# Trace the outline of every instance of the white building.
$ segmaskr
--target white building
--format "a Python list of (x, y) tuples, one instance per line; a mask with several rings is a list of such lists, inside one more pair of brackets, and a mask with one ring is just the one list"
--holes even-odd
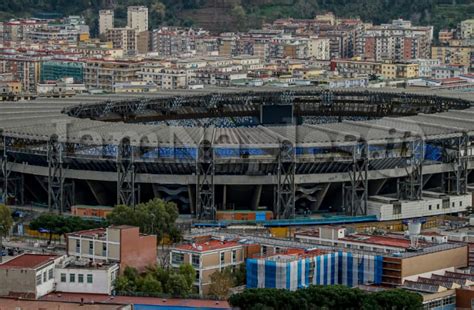
[(128, 20), (127, 26), (134, 29), (138, 32), (141, 32), (148, 31), (148, 8), (144, 6), (130, 6), (129, 8), (128, 6), (127, 17), (127, 22)]
[(87, 260), (77, 260), (71, 257), (63, 260), (56, 265), (55, 274), (55, 288), (57, 292), (92, 294), (103, 294), (110, 295), (114, 287), (114, 282), (117, 277), (119, 270), (119, 265), (115, 263), (104, 263), (96, 262), (92, 263)]
[(415, 59), (413, 60), (408, 60), (407, 62), (420, 65), (419, 66), (419, 77), (432, 77), (434, 67), (440, 66), (440, 60), (438, 59)]
[(308, 43), (308, 56), (314, 58), (318, 60), (329, 60), (331, 59), (330, 54), (330, 39), (328, 38), (317, 38), (311, 37)]
[(113, 10), (100, 10), (99, 13), (99, 34), (101, 35), (105, 34), (107, 30), (114, 28), (114, 14)]
[(37, 94), (52, 95), (59, 94), (57, 95), (66, 94), (70, 94), (83, 93), (87, 91), (87, 89), (84, 83), (74, 83), (74, 78), (64, 78), (63, 80), (42, 83), (38, 83), (37, 88)]
[(9, 295), (17, 295), (36, 299), (55, 291), (55, 282), (54, 273), (55, 265), (65, 256), (32, 254), (23, 254), (12, 259), (0, 265), (0, 295), (4, 296)]
[(448, 66), (438, 66), (432, 68), (432, 78), (437, 79), (446, 79), (458, 77), (466, 71), (461, 68), (462, 67)]
[(460, 195), (449, 195), (435, 192), (423, 191), (423, 196), (422, 200), (414, 201), (401, 200), (394, 198), (383, 196), (369, 196), (367, 212), (368, 215), (376, 215), (378, 220), (381, 221), (396, 220), (431, 216), (447, 214), (452, 214), (464, 212), (468, 206), (472, 206), (472, 197), (471, 193)]

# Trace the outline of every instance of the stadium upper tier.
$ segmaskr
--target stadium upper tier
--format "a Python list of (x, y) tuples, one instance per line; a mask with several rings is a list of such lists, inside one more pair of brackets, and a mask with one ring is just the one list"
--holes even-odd
[[(141, 158), (148, 159), (182, 156), (188, 158), (195, 158), (200, 144), (204, 141), (210, 141), (217, 157), (263, 157), (276, 154), (272, 149), (279, 149), (283, 142), (289, 142), (296, 146), (296, 156), (324, 154), (329, 149), (336, 147), (343, 151), (345, 147), (365, 140), (375, 154), (377, 145), (395, 144), (420, 138), (427, 141), (474, 134), (474, 108), (469, 108), (474, 99), (472, 93), (459, 93), (388, 89), (372, 90), (338, 90), (327, 92), (319, 89), (307, 90), (249, 92), (237, 89), (222, 89), (218, 95), (207, 91), (165, 92), (158, 95), (83, 95), (67, 98), (41, 98), (26, 102), (0, 102), (0, 129), (4, 138), (15, 140), (10, 146), (31, 153), (44, 151), (43, 143), (56, 135), (60, 142), (73, 145), (74, 155), (115, 157), (117, 147), (126, 137), (130, 144), (141, 149)], [(364, 115), (371, 119), (366, 121), (344, 121), (337, 123), (314, 125), (309, 124), (289, 125), (221, 128), (213, 126), (176, 126), (162, 123), (150, 124), (146, 122), (176, 119), (191, 119), (195, 117), (212, 117), (254, 116), (260, 104), (291, 103), (295, 104), (295, 116), (327, 116)]]

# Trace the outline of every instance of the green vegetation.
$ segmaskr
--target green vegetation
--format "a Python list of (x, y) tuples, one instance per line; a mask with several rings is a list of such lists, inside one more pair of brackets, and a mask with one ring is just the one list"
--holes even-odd
[(151, 201), (137, 205), (135, 209), (122, 205), (116, 206), (112, 212), (107, 218), (108, 222), (113, 225), (130, 225), (139, 227), (141, 233), (157, 235), (157, 242), (161, 244), (165, 237), (169, 237), (171, 241), (176, 242), (180, 241), (181, 237), (181, 233), (176, 225), (176, 221), (179, 215), (179, 211), (175, 203), (170, 202), (166, 202), (160, 199), (153, 199)]
[(209, 295), (217, 299), (225, 299), (229, 296), (231, 288), (245, 284), (245, 264), (241, 264), (234, 272), (231, 268), (226, 268), (221, 271), (214, 272), (210, 277), (211, 283), (209, 289)]
[(195, 279), (195, 270), (190, 264), (183, 264), (176, 270), (169, 268), (163, 268), (159, 266), (150, 267), (147, 271), (141, 274), (135, 269), (130, 267), (126, 267), (123, 274), (118, 277), (115, 282), (115, 289), (119, 294), (124, 295), (162, 296), (181, 297), (186, 297), (193, 293), (193, 283)]
[(241, 293), (232, 295), (229, 299), (230, 304), (234, 307), (251, 310), (262, 309), (283, 310), (330, 309), (353, 309), (376, 310), (390, 309), (395, 310), (416, 310), (422, 308), (422, 297), (418, 294), (399, 289), (383, 291), (374, 293), (366, 293), (359, 289), (355, 289), (344, 286), (337, 285), (335, 286), (312, 286), (292, 292), (287, 290), (277, 289), (248, 289)]
[(3, 256), (1, 252), (2, 252), (2, 243), (3, 239), (8, 233), (13, 225), (13, 220), (10, 209), (6, 206), (4, 205), (0, 205), (0, 263), (2, 262), (2, 258)]
[(46, 230), (49, 234), (49, 239), (48, 244), (50, 244), (54, 234), (63, 235), (76, 231), (105, 227), (106, 223), (102, 222), (98, 222), (90, 220), (86, 220), (79, 217), (71, 216), (65, 216), (57, 214), (51, 213), (43, 213), (29, 224), (29, 228), (37, 231), (42, 230)]
[(377, 23), (387, 22), (392, 19), (400, 17), (411, 20), (416, 24), (426, 25), (431, 24), (435, 26), (435, 30), (450, 27), (455, 27), (457, 23), (474, 15), (474, 2), (470, 0), (399, 0), (395, 1), (387, 0), (239, 0), (225, 0), (221, 1), (199, 0), (118, 0), (114, 1), (106, 0), (5, 0), (0, 2), (0, 20), (17, 16), (32, 16), (41, 12), (58, 12), (65, 15), (72, 14), (82, 14), (86, 16), (94, 31), (97, 27), (97, 13), (99, 9), (106, 8), (111, 3), (115, 3), (115, 13), (119, 26), (126, 23), (126, 6), (131, 5), (145, 5), (149, 7), (151, 24), (152, 28), (164, 24), (174, 24), (189, 25), (200, 20), (190, 20), (185, 13), (194, 12), (210, 8), (219, 8), (228, 14), (228, 19), (238, 21), (228, 26), (235, 30), (240, 30), (261, 25), (262, 22), (269, 22), (275, 19), (284, 17), (305, 18), (312, 18), (317, 14), (324, 12), (331, 11), (342, 17), (359, 17), (366, 21)]

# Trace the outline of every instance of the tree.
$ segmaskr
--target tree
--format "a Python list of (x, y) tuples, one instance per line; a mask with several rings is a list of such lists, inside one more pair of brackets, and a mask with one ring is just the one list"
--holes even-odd
[(188, 286), (188, 287), (192, 288), (194, 282), (196, 278), (196, 272), (192, 265), (188, 264), (183, 264), (179, 266), (178, 273), (184, 277)]
[(234, 307), (245, 309), (272, 309), (276, 310), (291, 309), (299, 310), (314, 309), (348, 309), (381, 310), (387, 309), (398, 310), (413, 310), (422, 308), (422, 298), (419, 294), (399, 289), (390, 290), (374, 293), (368, 293), (356, 288), (351, 288), (339, 285), (332, 286), (311, 286), (307, 288), (300, 289), (294, 292), (280, 289), (248, 289), (241, 293), (232, 295), (229, 299), (229, 303)]
[(11, 211), (8, 207), (4, 205), (0, 205), (0, 264), (2, 261), (3, 255), (2, 251), (3, 245), (3, 238), (6, 237), (13, 225), (13, 219), (11, 215)]
[(121, 292), (134, 291), (130, 288), (132, 288), (132, 284), (128, 278), (123, 275), (119, 275), (115, 280), (114, 285), (115, 290)]
[(125, 267), (123, 274), (116, 279), (114, 283), (116, 291), (127, 294), (138, 293), (153, 296), (160, 294), (170, 295), (178, 297), (186, 297), (192, 292), (195, 276), (195, 270), (190, 264), (183, 264), (177, 270), (170, 268), (164, 268), (157, 265), (148, 267), (146, 271), (141, 274), (135, 269), (130, 267)]
[(144, 292), (151, 294), (163, 293), (162, 292), (163, 290), (161, 282), (156, 279), (152, 274), (147, 274), (143, 279), (140, 286), (139, 291)]
[(171, 275), (170, 273), (169, 279), (166, 285), (166, 292), (174, 297), (185, 297), (189, 295), (192, 291), (192, 286), (189, 286), (185, 276), (181, 274), (176, 273), (172, 273)]
[(126, 225), (139, 226), (141, 233), (152, 234), (156, 234), (158, 243), (162, 243), (164, 237), (168, 236), (173, 240), (180, 240), (181, 236), (181, 232), (176, 226), (176, 220), (178, 219), (179, 213), (178, 209), (175, 203), (171, 202), (166, 202), (160, 199), (153, 199), (151, 201), (137, 205), (135, 209), (122, 205), (116, 206), (113, 211), (109, 214), (107, 218), (110, 223), (114, 225)]
[(108, 224), (104, 222), (97, 222), (89, 220), (85, 220), (79, 217), (73, 216), (65, 216), (53, 213), (43, 213), (29, 224), (30, 229), (37, 230), (44, 230), (48, 231), (49, 237), (48, 244), (51, 243), (53, 234), (64, 235), (76, 231), (92, 229), (105, 226)]
[(233, 274), (234, 278), (234, 285), (237, 286), (241, 286), (246, 284), (246, 265), (244, 264), (240, 264), (238, 268), (235, 270)]
[(215, 297), (219, 299), (224, 299), (228, 297), (231, 288), (234, 287), (235, 281), (232, 272), (229, 268), (226, 268), (221, 271), (216, 271), (210, 276), (211, 282), (209, 289), (209, 295)]
[(366, 310), (392, 309), (393, 310), (414, 310), (421, 309), (423, 300), (422, 296), (418, 294), (401, 289), (393, 289), (369, 294), (365, 300), (363, 305), (363, 309)]
[(62, 232), (62, 228), (64, 224), (63, 218), (57, 214), (51, 213), (42, 213), (39, 217), (35, 219), (29, 224), (29, 228), (38, 231), (42, 230), (46, 230), (49, 235), (48, 244), (51, 244), (53, 234), (59, 234)]

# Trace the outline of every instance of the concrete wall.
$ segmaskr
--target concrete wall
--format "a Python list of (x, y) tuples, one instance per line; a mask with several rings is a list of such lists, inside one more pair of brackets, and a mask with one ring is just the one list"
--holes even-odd
[[(118, 271), (118, 265), (114, 265), (107, 269), (103, 268), (102, 269), (84, 268), (56, 268), (55, 273), (56, 291), (61, 292), (80, 293), (103, 294), (110, 294), (113, 288), (113, 282)], [(93, 275), (93, 283), (87, 283), (87, 274)], [(70, 274), (75, 274), (75, 283), (70, 282)], [(66, 274), (66, 282), (61, 282), (61, 274)], [(79, 284), (79, 274), (83, 275), (83, 282)]]
[(420, 255), (409, 258), (401, 259), (402, 269), (402, 280), (410, 276), (453, 267), (459, 268), (468, 266), (468, 245), (462, 247)]
[[(53, 291), (54, 289), (54, 275), (51, 279), (49, 276), (49, 270), (54, 269), (54, 264), (50, 264), (38, 270), (30, 269), (17, 269), (13, 268), (5, 269), (0, 269), (0, 295), (8, 295), (12, 293), (26, 294), (28, 297), (37, 298), (41, 297)], [(37, 276), (41, 276), (41, 284), (37, 285), (36, 280)], [(45, 282), (43, 277), (47, 280)]]
[(121, 229), (120, 242), (120, 264), (122, 271), (125, 266), (130, 266), (142, 270), (149, 266), (157, 264), (157, 240), (156, 236), (149, 236), (139, 235), (139, 227), (129, 227), (131, 228)]
[(467, 206), (472, 206), (472, 196), (469, 192), (469, 194), (457, 196), (449, 196), (449, 207), (444, 209), (442, 199), (434, 198), (425, 198), (419, 201), (402, 201), (401, 209), (401, 213), (398, 214), (394, 213), (394, 206), (389, 203), (382, 203), (369, 200), (368, 205), (368, 215), (376, 215), (378, 219), (383, 221), (404, 219), (428, 216), (456, 213), (465, 211)]
[(0, 295), (8, 295), (11, 293), (21, 293), (28, 294), (31, 296), (36, 297), (36, 273), (34, 270), (18, 269), (0, 269)]

